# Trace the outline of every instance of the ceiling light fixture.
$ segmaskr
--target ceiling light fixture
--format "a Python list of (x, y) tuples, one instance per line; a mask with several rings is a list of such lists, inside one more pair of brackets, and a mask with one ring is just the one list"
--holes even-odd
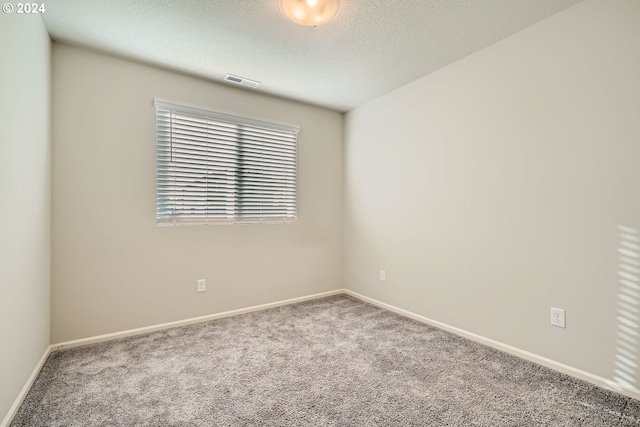
[(341, 8), (341, 0), (280, 0), (279, 2), (281, 11), (292, 21), (301, 25), (314, 27), (326, 24), (333, 20), (338, 14)]

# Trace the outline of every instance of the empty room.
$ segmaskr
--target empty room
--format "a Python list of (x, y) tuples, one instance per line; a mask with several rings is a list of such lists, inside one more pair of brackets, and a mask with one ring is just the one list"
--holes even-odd
[(0, 17), (0, 426), (640, 426), (640, 0), (45, 0), (31, 4), (7, 0)]

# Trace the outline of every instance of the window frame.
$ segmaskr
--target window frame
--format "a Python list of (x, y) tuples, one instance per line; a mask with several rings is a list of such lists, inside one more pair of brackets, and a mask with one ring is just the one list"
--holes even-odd
[[(169, 100), (156, 97), (153, 101), (155, 109), (156, 129), (155, 145), (156, 161), (155, 189), (156, 201), (156, 226), (228, 225), (255, 224), (291, 224), (297, 222), (299, 213), (298, 202), (298, 136), (300, 129), (298, 125), (268, 120), (214, 109), (197, 105)], [(271, 219), (267, 216), (248, 216), (244, 217), (237, 214), (240, 206), (239, 200), (235, 200), (231, 208), (234, 212), (233, 216), (225, 217), (211, 217), (206, 214), (202, 216), (172, 216), (164, 217), (160, 214), (161, 198), (160, 178), (168, 175), (164, 172), (160, 173), (160, 166), (165, 160), (161, 161), (160, 122), (160, 110), (169, 111), (171, 116), (174, 111), (186, 115), (191, 114), (201, 120), (204, 115), (209, 120), (235, 126), (238, 133), (243, 126), (253, 129), (264, 129), (293, 135), (293, 184), (293, 190), (283, 190), (286, 198), (292, 195), (288, 192), (293, 191), (293, 216), (287, 217), (287, 206), (282, 207), (284, 214), (276, 219)], [(237, 184), (240, 165), (248, 163), (240, 162), (237, 166), (233, 179)], [(240, 144), (243, 139), (236, 135), (235, 145)], [(236, 190), (236, 197), (241, 198), (241, 191)], [(169, 127), (173, 133), (173, 118)], [(212, 188), (207, 181), (206, 189)], [(265, 213), (262, 208), (258, 208), (261, 214)], [(244, 152), (238, 148), (237, 155)], [(166, 123), (163, 128), (166, 133)]]

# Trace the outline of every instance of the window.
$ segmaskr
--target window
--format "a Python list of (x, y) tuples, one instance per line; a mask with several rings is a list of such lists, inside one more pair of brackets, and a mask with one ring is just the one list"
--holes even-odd
[(199, 224), (221, 223), (294, 222), (297, 218), (297, 126), (270, 122), (177, 103), (156, 98), (154, 103), (156, 108), (156, 217), (158, 225)]

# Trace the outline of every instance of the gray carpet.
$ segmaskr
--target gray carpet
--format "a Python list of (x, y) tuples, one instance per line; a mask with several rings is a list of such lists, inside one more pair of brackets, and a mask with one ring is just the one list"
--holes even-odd
[(57, 352), (50, 356), (14, 420), (11, 426), (617, 426), (640, 425), (640, 402), (633, 400), (437, 329), (341, 295), (249, 314)]

